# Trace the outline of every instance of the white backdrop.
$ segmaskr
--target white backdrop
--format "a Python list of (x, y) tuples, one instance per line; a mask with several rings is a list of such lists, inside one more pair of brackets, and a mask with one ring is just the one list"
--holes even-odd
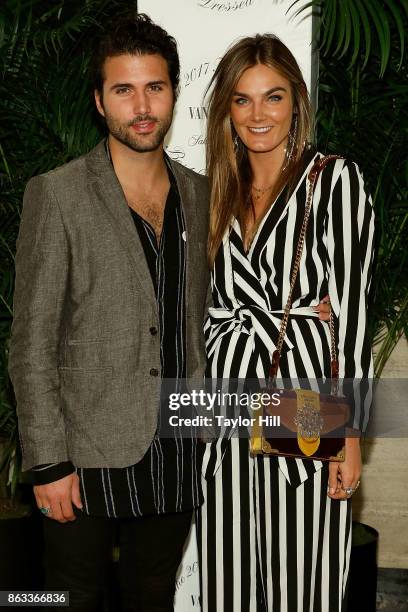
[(181, 89), (174, 116), (173, 126), (167, 138), (167, 151), (172, 158), (197, 171), (204, 172), (205, 164), (205, 136), (206, 110), (203, 99), (203, 93), (213, 73), (219, 59), (232, 42), (243, 36), (266, 32), (272, 32), (279, 36), (295, 55), (305, 78), (306, 83), (310, 88), (312, 71), (311, 50), (312, 20), (308, 11), (298, 17), (294, 17), (295, 9), (286, 14), (293, 0), (138, 0), (138, 10), (147, 14), (176, 38), (179, 48), (181, 64)]
[[(205, 162), (206, 110), (203, 95), (219, 59), (231, 43), (241, 37), (258, 33), (271, 32), (279, 36), (294, 54), (304, 75), (305, 81), (310, 90), (313, 73), (311, 43), (312, 39), (312, 22), (310, 11), (294, 18), (294, 10), (287, 12), (293, 0), (138, 0), (138, 11), (146, 13), (157, 23), (166, 29), (178, 42), (181, 64), (181, 89), (175, 112), (172, 128), (166, 140), (166, 149), (170, 157), (204, 174)], [(175, 612), (196, 612), (200, 610), (197, 553), (194, 527), (177, 578)], [(306, 4), (308, 0), (302, 0), (302, 4)]]

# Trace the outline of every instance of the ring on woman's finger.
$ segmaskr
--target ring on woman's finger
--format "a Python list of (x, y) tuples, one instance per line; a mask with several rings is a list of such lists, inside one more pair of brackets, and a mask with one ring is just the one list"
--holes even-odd
[(51, 507), (40, 507), (39, 509), (41, 513), (43, 513), (45, 515), (51, 514), (52, 512), (52, 511)]
[(352, 487), (342, 487), (342, 489), (346, 494), (347, 496), (351, 496), (358, 488), (360, 484), (360, 480), (359, 482), (358, 480), (354, 488)]

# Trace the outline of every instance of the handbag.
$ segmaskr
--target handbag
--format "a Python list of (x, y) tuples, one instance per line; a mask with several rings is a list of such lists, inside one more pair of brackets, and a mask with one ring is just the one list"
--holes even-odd
[[(339, 370), (336, 349), (333, 313), (330, 314), (331, 356), (331, 375), (330, 392), (326, 394), (307, 389), (296, 389), (278, 388), (276, 380), (281, 353), (292, 304), (292, 296), (300, 264), (305, 237), (313, 201), (313, 195), (318, 176), (329, 161), (342, 157), (335, 155), (328, 155), (316, 161), (308, 175), (309, 185), (304, 217), (297, 246), (295, 260), (291, 273), (290, 288), (280, 327), (278, 342), (272, 357), (267, 387), (260, 390), (263, 398), (261, 415), (252, 420), (250, 443), (250, 451), (252, 455), (262, 454), (284, 456), (306, 459), (333, 461), (345, 461), (345, 444), (344, 427), (350, 416), (350, 404), (345, 396), (340, 396), (338, 386)], [(277, 423), (281, 427), (278, 435), (273, 435)]]

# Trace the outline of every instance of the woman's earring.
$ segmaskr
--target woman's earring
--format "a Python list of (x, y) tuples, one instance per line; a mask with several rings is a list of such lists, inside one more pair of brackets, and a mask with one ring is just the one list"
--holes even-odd
[(294, 114), (293, 125), (290, 130), (288, 135), (288, 139), (287, 146), (285, 152), (285, 161), (283, 166), (282, 171), (286, 170), (292, 161), (297, 139), (298, 119), (298, 114)]
[(239, 145), (239, 138), (237, 133), (233, 139), (233, 141), (234, 153), (237, 153)]

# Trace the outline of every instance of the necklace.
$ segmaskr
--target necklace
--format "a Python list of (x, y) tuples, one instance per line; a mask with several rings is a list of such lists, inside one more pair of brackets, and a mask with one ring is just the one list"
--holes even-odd
[(256, 185), (252, 185), (251, 190), (256, 193), (253, 193), (253, 201), (257, 201), (258, 200), (266, 193), (274, 187), (274, 183), (264, 188), (260, 188), (255, 186)]

